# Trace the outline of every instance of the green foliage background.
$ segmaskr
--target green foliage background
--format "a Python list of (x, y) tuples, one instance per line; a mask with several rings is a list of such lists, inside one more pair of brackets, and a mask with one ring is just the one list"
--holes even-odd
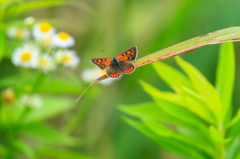
[[(13, 65), (10, 60), (11, 53), (18, 42), (12, 43), (2, 40), (6, 38), (4, 31), (9, 25), (21, 25), (23, 18), (33, 16), (40, 21), (48, 20), (57, 28), (68, 32), (74, 36), (76, 42), (75, 49), (82, 60), (77, 70), (60, 69), (52, 74), (42, 78), (42, 82), (37, 86), (35, 91), (43, 93), (46, 104), (42, 114), (53, 110), (49, 116), (41, 117), (41, 113), (37, 112), (24, 120), (35, 117), (34, 126), (47, 134), (55, 133), (42, 139), (48, 141), (50, 136), (56, 136), (50, 149), (39, 149), (35, 155), (52, 156), (66, 158), (60, 151), (74, 152), (67, 155), (77, 156), (83, 154), (102, 159), (132, 159), (183, 158), (161, 150), (148, 138), (130, 126), (121, 119), (122, 112), (117, 109), (117, 104), (128, 105), (152, 101), (151, 97), (145, 93), (139, 83), (139, 79), (148, 83), (161, 90), (172, 91), (158, 76), (151, 65), (138, 68), (133, 74), (124, 76), (118, 81), (109, 86), (94, 85), (78, 103), (73, 103), (77, 97), (88, 84), (82, 81), (80, 72), (89, 67), (94, 67), (88, 60), (92, 58), (108, 56), (101, 52), (101, 49), (113, 55), (118, 46), (120, 52), (132, 46), (137, 46), (139, 50), (138, 58), (196, 36), (232, 26), (240, 26), (239, 0), (204, 0), (200, 1), (184, 0), (154, 0), (150, 1), (138, 0), (120, 0), (60, 1), (13, 1), (1, 0), (0, 5), (1, 10), (0, 19), (0, 56), (1, 60), (0, 67), (1, 90), (10, 85), (15, 87), (19, 92), (26, 91), (26, 87), (34, 82), (38, 75), (23, 74), (17, 83), (14, 79), (19, 76), (19, 72)], [(215, 84), (216, 70), (219, 48), (218, 44), (201, 48), (181, 56), (186, 61), (194, 65), (211, 83)], [(233, 113), (235, 116), (239, 103), (238, 95), (240, 90), (239, 75), (239, 44), (235, 42), (236, 70), (235, 81), (233, 96)], [(18, 151), (23, 152), (30, 158), (32, 154), (31, 147), (22, 145), (22, 141), (32, 144), (34, 142), (29, 135), (19, 137), (20, 141), (12, 142), (15, 147), (20, 147)], [(173, 58), (163, 61), (180, 70)], [(62, 137), (68, 141), (60, 144), (56, 141), (63, 141)], [(59, 109), (50, 109), (57, 105)], [(4, 121), (9, 121), (8, 115)], [(167, 72), (163, 68), (160, 72)], [(64, 135), (56, 135), (56, 130), (60, 134)], [(49, 127), (44, 124), (51, 125), (50, 129)], [(40, 118), (35, 114), (40, 114)], [(0, 152), (4, 152), (4, 147)]]

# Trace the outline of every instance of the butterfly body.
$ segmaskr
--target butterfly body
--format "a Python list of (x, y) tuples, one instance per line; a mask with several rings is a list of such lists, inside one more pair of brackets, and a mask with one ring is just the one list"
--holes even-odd
[(114, 56), (112, 59), (108, 58), (97, 58), (91, 59), (91, 62), (96, 65), (101, 69), (103, 70), (106, 69), (106, 73), (108, 76), (109, 77), (113, 78), (117, 78), (123, 75), (124, 74), (128, 74), (132, 73), (135, 69), (135, 65), (132, 63), (136, 60), (137, 54), (137, 47), (132, 47), (117, 55), (116, 59)]

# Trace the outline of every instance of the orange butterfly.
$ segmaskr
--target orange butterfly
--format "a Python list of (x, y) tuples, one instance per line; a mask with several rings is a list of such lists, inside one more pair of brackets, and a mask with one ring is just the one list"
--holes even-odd
[(137, 54), (137, 47), (135, 46), (124, 51), (118, 55), (117, 56), (116, 58), (113, 57), (112, 59), (108, 58), (95, 58), (91, 59), (91, 62), (96, 65), (101, 69), (103, 70), (106, 69), (106, 73), (108, 77), (115, 78), (117, 78), (123, 75), (124, 74), (128, 74), (132, 73), (135, 69), (135, 65), (132, 63), (136, 60)]

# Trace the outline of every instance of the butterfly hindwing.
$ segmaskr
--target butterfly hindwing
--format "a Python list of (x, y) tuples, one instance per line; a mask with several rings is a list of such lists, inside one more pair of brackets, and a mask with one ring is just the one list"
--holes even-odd
[(135, 46), (133, 47), (132, 47), (126, 50), (118, 55), (117, 56), (116, 58), (121, 61), (135, 61), (135, 60), (137, 56), (137, 47)]
[(109, 64), (111, 65), (106, 68), (106, 73), (108, 76), (109, 77), (113, 78), (117, 78), (121, 76), (122, 74), (118, 67), (114, 64)]
[(101, 69), (103, 70), (108, 66), (111, 64), (111, 59), (109, 58), (95, 58), (91, 59), (91, 62), (96, 65)]
[(119, 61), (119, 65), (122, 70), (122, 71), (124, 74), (128, 74), (132, 73), (135, 69), (135, 66), (132, 62), (128, 61)]

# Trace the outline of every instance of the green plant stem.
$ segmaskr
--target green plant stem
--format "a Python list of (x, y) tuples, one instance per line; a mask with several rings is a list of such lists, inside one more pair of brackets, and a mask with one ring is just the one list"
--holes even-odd
[[(219, 148), (220, 154), (219, 159), (225, 159), (225, 155), (226, 155), (224, 143), (225, 142), (221, 143), (222, 144), (218, 146)], [(223, 128), (223, 123), (224, 122), (220, 121), (218, 123), (218, 130), (220, 134), (224, 137), (225, 137), (225, 134)]]
[(32, 89), (30, 93), (31, 94), (35, 93), (37, 89), (41, 83), (44, 79), (45, 75), (43, 73), (39, 72), (38, 72), (36, 76), (36, 78), (33, 84), (32, 85)]

